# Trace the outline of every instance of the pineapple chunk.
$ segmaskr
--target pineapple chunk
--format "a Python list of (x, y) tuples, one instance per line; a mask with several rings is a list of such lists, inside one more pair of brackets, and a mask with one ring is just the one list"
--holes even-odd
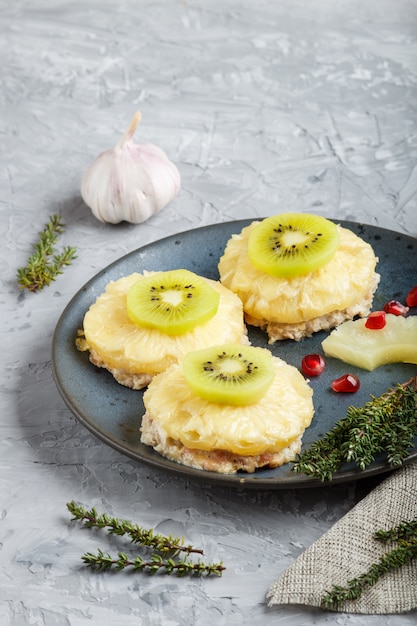
[(417, 364), (417, 316), (404, 317), (386, 314), (386, 324), (383, 329), (375, 330), (365, 328), (366, 319), (345, 322), (331, 332), (329, 336), (321, 343), (325, 355), (337, 358), (345, 362), (369, 371), (372, 371), (381, 365), (398, 362)]

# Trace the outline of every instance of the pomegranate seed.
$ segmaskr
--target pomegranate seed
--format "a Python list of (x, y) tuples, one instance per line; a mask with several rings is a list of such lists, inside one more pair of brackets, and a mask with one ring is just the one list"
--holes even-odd
[(384, 312), (398, 316), (406, 316), (409, 310), (409, 307), (396, 300), (391, 300), (385, 304), (383, 308)]
[(407, 295), (406, 300), (406, 302), (409, 307), (413, 307), (417, 306), (417, 285), (411, 289)]
[(376, 330), (383, 329), (386, 324), (386, 315), (384, 311), (375, 311), (370, 314), (367, 319), (365, 323), (365, 327), (369, 329)]
[(301, 368), (304, 374), (311, 377), (317, 376), (322, 373), (325, 367), (325, 361), (323, 357), (319, 354), (308, 354), (302, 359)]
[(348, 373), (332, 381), (331, 386), (332, 390), (338, 393), (352, 393), (357, 391), (360, 387), (360, 383), (359, 379), (356, 375)]

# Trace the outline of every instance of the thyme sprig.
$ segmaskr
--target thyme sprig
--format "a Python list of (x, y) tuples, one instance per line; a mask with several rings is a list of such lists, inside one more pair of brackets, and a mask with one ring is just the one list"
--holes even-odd
[(387, 573), (408, 564), (417, 558), (417, 518), (408, 522), (403, 522), (397, 526), (388, 530), (379, 530), (374, 534), (374, 538), (385, 543), (393, 542), (397, 542), (397, 546), (390, 551), (380, 557), (379, 561), (371, 565), (366, 572), (348, 581), (346, 586), (334, 585), (331, 590), (324, 595), (321, 601), (321, 606), (328, 609), (340, 609), (346, 602), (358, 599), (366, 589), (374, 585)]
[(202, 549), (197, 549), (190, 545), (184, 545), (181, 538), (176, 538), (154, 533), (153, 529), (145, 529), (127, 520), (123, 520), (110, 516), (106, 513), (98, 514), (94, 507), (88, 510), (74, 501), (72, 501), (66, 505), (68, 509), (73, 516), (72, 520), (84, 521), (84, 526), (88, 527), (107, 528), (108, 533), (120, 536), (127, 535), (130, 537), (132, 543), (138, 543), (144, 546), (151, 547), (162, 553), (167, 554), (182, 552), (203, 554)]
[(188, 574), (200, 575), (204, 574), (208, 575), (212, 574), (219, 575), (225, 569), (221, 563), (206, 564), (200, 561), (196, 562), (189, 561), (185, 559), (164, 558), (160, 555), (154, 553), (149, 560), (145, 560), (140, 555), (131, 560), (124, 552), (119, 552), (117, 560), (109, 554), (105, 554), (102, 550), (98, 550), (98, 554), (86, 553), (82, 558), (83, 562), (89, 567), (96, 571), (107, 570), (114, 568), (118, 571), (132, 566), (135, 571), (142, 571), (147, 570), (149, 574), (154, 574), (159, 571), (163, 571), (168, 574), (174, 573), (178, 576), (184, 576)]
[[(110, 516), (106, 513), (98, 514), (94, 507), (89, 510), (78, 504), (73, 500), (66, 505), (69, 512), (73, 515), (72, 520), (82, 521), (85, 527), (90, 528), (107, 529), (108, 534), (129, 537), (131, 542), (154, 550), (148, 559), (138, 555), (130, 559), (125, 552), (118, 552), (117, 559), (99, 548), (97, 555), (87, 551), (81, 558), (83, 562), (94, 571), (103, 571), (113, 569), (117, 571), (130, 567), (135, 571), (145, 571), (151, 574), (161, 571), (167, 574), (176, 574), (177, 576), (211, 574), (220, 576), (225, 568), (222, 563), (206, 563), (200, 560), (194, 562), (188, 558), (191, 553), (204, 556), (204, 551), (189, 545), (184, 545), (183, 539), (154, 533), (153, 529), (145, 529), (129, 521)], [(185, 558), (179, 558), (181, 554), (185, 554)]]
[(41, 290), (55, 280), (57, 276), (63, 273), (63, 268), (71, 264), (72, 260), (76, 257), (76, 248), (68, 246), (63, 248), (62, 252), (57, 252), (55, 246), (57, 242), (59, 235), (63, 233), (65, 227), (61, 220), (61, 215), (52, 215), (42, 231), (38, 233), (39, 239), (35, 245), (32, 255), (28, 258), (26, 266), (17, 270), (17, 282), (21, 289), (25, 288), (32, 292), (36, 292)]
[(334, 474), (346, 463), (353, 462), (362, 470), (375, 461), (377, 454), (384, 453), (388, 464), (393, 468), (400, 466), (404, 462), (413, 446), (413, 440), (417, 433), (417, 375), (403, 384), (399, 384), (378, 397), (373, 396), (363, 407), (349, 407), (345, 418), (338, 421), (330, 431), (298, 456), (292, 468), (295, 473), (301, 473), (318, 478), (323, 481), (332, 479)]

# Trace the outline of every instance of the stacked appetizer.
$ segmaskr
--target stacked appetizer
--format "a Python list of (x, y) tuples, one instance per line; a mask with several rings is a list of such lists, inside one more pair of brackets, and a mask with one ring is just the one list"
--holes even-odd
[(257, 347), (228, 344), (188, 353), (180, 364), (175, 364), (155, 378), (144, 393), (145, 414), (142, 420), (141, 440), (165, 457), (191, 467), (227, 474), (241, 470), (252, 472), (261, 467), (276, 467), (293, 460), (300, 451), (302, 436), (313, 417), (312, 389), (299, 371), (279, 358), (273, 356), (269, 350)]
[(90, 361), (97, 366), (106, 368), (120, 384), (136, 389), (146, 387), (155, 375), (183, 357), (187, 352), (222, 342), (248, 343), (247, 333), (243, 318), (242, 305), (238, 297), (217, 281), (201, 277), (187, 270), (182, 269), (163, 272), (135, 273), (108, 284), (104, 293), (97, 298), (84, 317), (82, 335), (78, 339), (78, 346), (89, 351)]
[(310, 214), (284, 213), (252, 223), (230, 239), (219, 263), (219, 270), (221, 283), (238, 295), (242, 302), (247, 323), (261, 328), (267, 332), (270, 344), (283, 339), (299, 340), (321, 330), (327, 330), (357, 316), (363, 317), (368, 315), (380, 277), (375, 271), (377, 259), (371, 246), (351, 231), (341, 227), (322, 217)]

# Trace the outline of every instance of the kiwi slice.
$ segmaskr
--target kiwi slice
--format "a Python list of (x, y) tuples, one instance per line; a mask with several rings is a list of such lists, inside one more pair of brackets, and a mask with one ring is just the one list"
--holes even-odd
[(328, 263), (335, 253), (339, 245), (339, 233), (336, 225), (332, 222), (323, 217), (304, 213), (283, 213), (265, 219), (254, 227), (249, 236), (248, 245), (248, 253), (251, 263), (256, 267), (264, 272), (277, 277), (291, 277), (306, 274), (318, 269)]
[(197, 326), (205, 323), (215, 315), (218, 309), (220, 294), (202, 278), (190, 271), (183, 269), (155, 273), (139, 280), (130, 288), (127, 294), (127, 310), (129, 318), (139, 326), (157, 329), (167, 334), (176, 335), (184, 334)]
[(273, 381), (275, 374), (272, 363), (272, 355), (267, 349), (237, 344), (225, 344), (218, 346), (206, 348), (186, 354), (182, 362), (182, 369), (186, 382), (195, 394), (204, 399), (214, 403), (235, 405), (239, 406), (253, 404), (261, 399)]

